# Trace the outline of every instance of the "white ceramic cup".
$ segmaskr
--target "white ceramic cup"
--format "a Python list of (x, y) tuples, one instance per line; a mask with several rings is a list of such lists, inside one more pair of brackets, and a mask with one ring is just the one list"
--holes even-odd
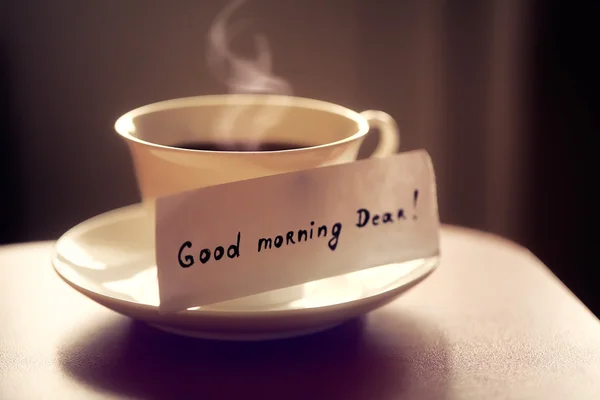
[[(371, 126), (380, 132), (378, 144), (370, 157), (384, 157), (399, 151), (400, 137), (394, 118), (383, 112), (370, 110), (359, 113), (338, 105), (318, 100), (288, 96), (242, 94), (238, 95), (213, 95), (174, 99), (143, 106), (127, 113), (116, 121), (115, 129), (127, 142), (132, 158), (140, 192), (150, 218), (154, 218), (154, 198), (192, 189), (263, 176), (355, 161), (359, 150)], [(301, 145), (298, 149), (274, 151), (212, 151), (183, 149), (175, 146), (181, 143), (197, 141), (230, 141), (248, 142), (253, 140), (289, 142)], [(234, 309), (273, 306), (295, 300), (302, 296), (303, 290), (301, 286), (269, 292), (221, 303), (218, 307)]]

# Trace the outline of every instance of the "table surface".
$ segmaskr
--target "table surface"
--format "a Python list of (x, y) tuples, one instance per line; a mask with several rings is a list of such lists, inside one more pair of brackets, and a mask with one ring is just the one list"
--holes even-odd
[(390, 304), (360, 319), (319, 334), (280, 341), (252, 343), (211, 342), (169, 335), (105, 309), (68, 287), (54, 272), (50, 264), (51, 241), (0, 247), (0, 400), (128, 398), (168, 399), (212, 398), (357, 399), (600, 399), (600, 322), (527, 250), (495, 236), (458, 228), (444, 227), (442, 234), (442, 265), (428, 279)]

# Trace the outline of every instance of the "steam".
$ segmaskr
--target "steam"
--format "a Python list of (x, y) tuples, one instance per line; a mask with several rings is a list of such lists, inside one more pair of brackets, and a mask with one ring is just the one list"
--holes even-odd
[[(256, 34), (253, 39), (258, 53), (255, 59), (244, 59), (232, 53), (230, 47), (233, 40), (243, 30), (246, 21), (241, 21), (228, 28), (228, 22), (234, 11), (242, 5), (246, 0), (234, 0), (218, 14), (209, 32), (208, 64), (213, 73), (222, 79), (228, 88), (230, 93), (272, 93), (288, 95), (292, 93), (290, 85), (283, 79), (274, 75), (272, 71), (272, 60), (270, 46), (266, 36), (262, 34)], [(223, 71), (228, 71), (228, 76), (223, 77)]]
[[(229, 24), (233, 14), (246, 0), (233, 0), (217, 15), (210, 29), (208, 37), (208, 51), (207, 60), (209, 68), (214, 75), (227, 87), (228, 93), (249, 94), (263, 94), (292, 95), (292, 89), (285, 79), (277, 76), (272, 72), (272, 59), (270, 46), (265, 34), (255, 34), (253, 38), (254, 45), (257, 55), (253, 58), (244, 58), (233, 53), (231, 45), (235, 37), (239, 35), (248, 24), (248, 20), (243, 20)], [(267, 103), (258, 111), (253, 114), (249, 126), (245, 120), (242, 128), (250, 137), (244, 139), (250, 142), (257, 142), (264, 132), (279, 122), (283, 116), (284, 107), (270, 107)], [(247, 109), (243, 107), (233, 107), (227, 110), (218, 120), (216, 129), (221, 138), (227, 139), (242, 115)]]

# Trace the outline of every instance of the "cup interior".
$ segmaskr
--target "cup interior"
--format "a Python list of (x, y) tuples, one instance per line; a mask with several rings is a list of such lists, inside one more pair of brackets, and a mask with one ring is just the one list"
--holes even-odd
[(177, 147), (178, 144), (199, 141), (222, 142), (242, 142), (250, 144), (268, 141), (276, 141), (296, 144), (300, 147), (320, 146), (354, 139), (368, 133), (368, 124), (358, 113), (341, 106), (317, 100), (286, 96), (260, 95), (219, 95), (217, 96), (202, 96), (170, 100), (152, 104), (136, 109), (119, 118), (115, 125), (117, 132), (127, 139), (158, 146)]

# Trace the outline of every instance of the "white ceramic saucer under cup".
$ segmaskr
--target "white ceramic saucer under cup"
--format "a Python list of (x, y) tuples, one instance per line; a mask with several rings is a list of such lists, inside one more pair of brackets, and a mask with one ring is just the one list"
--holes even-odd
[[(245, 306), (243, 299), (208, 306), (192, 308), (182, 312), (164, 315), (158, 313), (159, 296), (152, 237), (153, 221), (149, 219), (141, 205), (133, 205), (108, 212), (81, 223), (64, 234), (56, 243), (52, 261), (55, 270), (65, 282), (89, 298), (115, 311), (135, 319), (144, 321), (160, 329), (183, 335), (203, 338), (233, 340), (259, 340), (297, 336), (326, 329), (373, 310), (391, 301), (429, 275), (437, 267), (438, 257), (406, 263), (386, 265), (305, 284), (299, 298), (288, 302)], [(288, 289), (280, 289), (274, 298), (284, 298)]]

